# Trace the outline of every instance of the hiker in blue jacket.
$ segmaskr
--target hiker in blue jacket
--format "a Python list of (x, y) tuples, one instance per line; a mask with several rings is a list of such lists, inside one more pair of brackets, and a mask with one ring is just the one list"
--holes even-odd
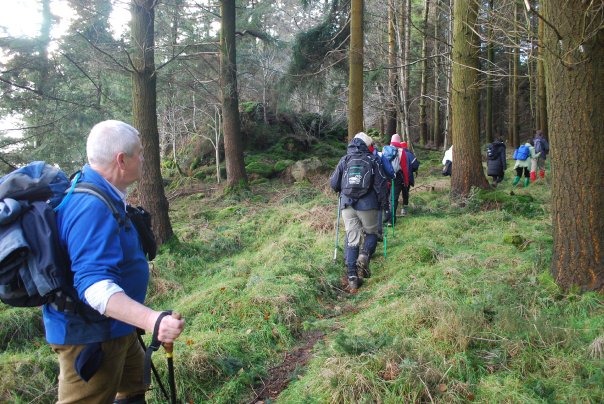
[[(391, 147), (387, 145), (385, 150), (379, 152), (376, 147), (373, 151), (373, 154), (378, 157), (388, 181), (391, 181), (395, 178), (396, 174), (393, 164), (394, 157), (397, 157), (394, 153), (392, 158), (393, 159), (389, 158), (388, 147)], [(386, 212), (382, 209), (378, 209), (378, 241), (383, 241), (383, 216)], [(389, 191), (390, 187), (388, 187), (388, 199), (389, 197)]]
[[(387, 193), (386, 176), (378, 159), (370, 150), (373, 144), (373, 139), (361, 131), (353, 139), (348, 146), (346, 155), (341, 158), (330, 178), (330, 186), (336, 192), (340, 193), (339, 204), (346, 231), (345, 257), (349, 289), (353, 292), (357, 290), (360, 284), (359, 276), (370, 277), (369, 262), (377, 247), (378, 211), (387, 205)], [(366, 184), (366, 189), (358, 192), (363, 194), (359, 197), (349, 197), (351, 185), (359, 185)], [(362, 166), (363, 162), (367, 162), (368, 170), (364, 171), (367, 175), (360, 174), (356, 176), (350, 172)], [(359, 247), (363, 231), (365, 235), (363, 247)], [(353, 160), (359, 162), (359, 165), (350, 166)]]
[(110, 403), (116, 400), (132, 403), (143, 403), (147, 385), (143, 382), (144, 352), (138, 341), (136, 327), (153, 332), (157, 322), (159, 341), (172, 343), (183, 331), (184, 321), (151, 309), (144, 305), (149, 277), (149, 268), (136, 230), (126, 216), (125, 203), (127, 187), (141, 178), (143, 160), (141, 143), (137, 129), (120, 121), (110, 120), (99, 123), (92, 128), (87, 140), (87, 152), (89, 164), (84, 166), (80, 181), (94, 184), (107, 195), (123, 216), (124, 224), (119, 224), (103, 201), (95, 196), (83, 193), (72, 194), (70, 200), (57, 212), (57, 224), (60, 241), (68, 253), (75, 287), (80, 298), (95, 311), (84, 316), (68, 311), (60, 311), (52, 303), (44, 306), (43, 315), (47, 341), (58, 355), (60, 368), (58, 394), (58, 402)]
[(393, 180), (394, 184), (394, 197), (390, 196), (391, 199), (390, 204), (394, 204), (388, 210), (385, 220), (389, 226), (392, 226), (392, 220), (396, 221), (396, 212), (398, 205), (398, 198), (402, 193), (403, 205), (401, 212), (401, 216), (407, 216), (408, 212), (410, 187), (414, 186), (414, 172), (416, 175), (419, 168), (419, 161), (413, 153), (408, 148), (407, 142), (402, 142), (399, 134), (392, 135), (390, 144), (398, 149), (398, 158), (399, 166), (396, 172), (396, 178)]
[[(524, 187), (529, 187), (531, 161), (539, 157), (540, 153), (535, 153), (534, 143), (533, 139), (529, 139), (525, 144), (521, 146), (517, 149), (518, 153), (516, 155), (514, 168), (516, 172), (516, 176), (513, 181), (513, 186), (516, 186), (519, 182), (521, 178), (523, 173), (525, 177), (524, 183)], [(520, 152), (527, 149), (528, 149), (528, 152)], [(520, 158), (516, 157), (520, 153)]]

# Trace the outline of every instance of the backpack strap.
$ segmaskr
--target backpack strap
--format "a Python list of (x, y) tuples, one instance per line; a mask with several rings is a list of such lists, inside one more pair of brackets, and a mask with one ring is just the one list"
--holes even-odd
[[(69, 191), (73, 193), (84, 193), (96, 196), (98, 198), (109, 208), (116, 221), (117, 221), (119, 226), (124, 225), (125, 221), (125, 217), (121, 215), (119, 211), (111, 201), (107, 194), (98, 187), (91, 183), (84, 183), (80, 182), (75, 185), (74, 189)], [(65, 199), (71, 195), (68, 193)], [(59, 205), (57, 208), (61, 206)]]

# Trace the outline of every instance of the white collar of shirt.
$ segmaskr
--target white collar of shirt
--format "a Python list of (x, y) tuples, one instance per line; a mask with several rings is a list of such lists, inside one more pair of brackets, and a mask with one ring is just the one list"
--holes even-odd
[(126, 199), (127, 194), (123, 192), (116, 187), (110, 182), (103, 178), (109, 185), (112, 189), (116, 191), (117, 195), (118, 194), (124, 205), (124, 209), (126, 209), (127, 204)]

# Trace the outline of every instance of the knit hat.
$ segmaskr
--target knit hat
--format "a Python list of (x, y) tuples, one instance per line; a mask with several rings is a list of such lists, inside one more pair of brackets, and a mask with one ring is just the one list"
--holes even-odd
[(408, 148), (408, 146), (407, 142), (402, 142), (401, 144), (402, 148)]
[(354, 138), (358, 138), (362, 140), (367, 146), (368, 147), (372, 145), (373, 143), (373, 139), (365, 133), (363, 132), (358, 132), (360, 133), (356, 134)]
[(400, 135), (397, 134), (393, 134), (391, 138), (391, 143), (395, 142), (399, 143), (401, 142), (401, 138)]

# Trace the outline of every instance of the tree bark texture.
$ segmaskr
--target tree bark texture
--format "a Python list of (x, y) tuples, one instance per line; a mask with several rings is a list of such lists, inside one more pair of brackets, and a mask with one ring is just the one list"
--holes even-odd
[(508, 82), (507, 80), (508, 88), (508, 96), (507, 100), (508, 108), (508, 144), (513, 146), (513, 126), (512, 121), (513, 99), (513, 62), (514, 52), (511, 47), (509, 52), (508, 69)]
[(363, 25), (363, 0), (351, 0), (350, 31), (349, 72), (348, 120), (348, 141), (352, 140), (357, 133), (363, 131)]
[(430, 0), (424, 0), (423, 27), (423, 37), (421, 57), (422, 61), (421, 81), (420, 88), (419, 119), (420, 141), (420, 145), (425, 146), (427, 142), (427, 118), (426, 114), (427, 106), (427, 92), (428, 70), (427, 50), (428, 46), (428, 19), (430, 3)]
[(138, 186), (139, 193), (142, 206), (149, 210), (153, 217), (152, 225), (158, 244), (162, 244), (173, 236), (173, 232), (168, 212), (168, 202), (164, 192), (160, 166), (159, 132), (157, 122), (156, 95), (156, 81), (157, 75), (154, 62), (154, 8), (156, 4), (156, 0), (133, 0), (131, 4), (131, 34), (135, 47), (132, 55), (133, 69), (132, 76), (133, 88), (133, 126), (139, 130), (144, 154), (143, 175)]
[[(516, 45), (513, 51), (513, 77), (512, 100), (512, 105), (511, 118), (510, 120), (512, 128), (512, 147), (517, 148), (520, 144), (518, 126), (518, 108), (519, 74), (520, 50)], [(518, 22), (518, 3), (515, 3), (513, 20), (516, 25)], [(520, 38), (515, 38), (518, 43)]]
[(604, 34), (601, 10), (597, 10), (598, 2), (590, 2), (559, 0), (546, 0), (543, 5), (544, 18), (557, 29), (561, 40), (549, 24), (544, 27), (545, 71), (547, 94), (547, 112), (549, 121), (552, 176), (552, 211), (554, 244), (550, 270), (557, 284), (566, 289), (576, 286), (584, 290), (604, 291), (604, 174), (604, 59)]
[(388, 9), (388, 46), (389, 69), (388, 71), (389, 87), (388, 95), (389, 99), (389, 105), (386, 112), (385, 134), (389, 136), (396, 133), (397, 121), (397, 111), (398, 97), (396, 64), (396, 45), (395, 22), (395, 0), (389, 0)]
[(223, 121), (225, 156), (227, 179), (226, 186), (231, 188), (247, 187), (247, 176), (245, 168), (243, 152), (243, 142), (241, 137), (240, 118), (238, 106), (238, 99), (236, 53), (236, 15), (235, 0), (222, 0), (221, 5), (222, 18), (220, 43), (221, 49), (221, 58), (220, 69), (222, 96)]
[(537, 130), (538, 129), (542, 130), (544, 137), (548, 138), (547, 110), (546, 93), (545, 77), (543, 56), (544, 56), (543, 42), (544, 28), (544, 23), (542, 19), (539, 19), (538, 26), (538, 50), (537, 73), (538, 114), (537, 112), (538, 120)]
[(434, 27), (434, 35), (432, 41), (433, 47), (432, 51), (433, 59), (433, 81), (434, 85), (433, 90), (432, 111), (433, 115), (432, 142), (433, 147), (438, 148), (442, 143), (442, 133), (440, 129), (440, 103), (441, 97), (440, 92), (439, 77), (440, 57), (438, 56), (439, 52), (439, 45), (440, 41), (439, 36), (439, 6), (440, 8), (439, 0), (435, 0), (432, 9), (432, 19)]
[[(494, 140), (493, 131), (493, 80), (489, 72), (493, 68), (494, 58), (494, 46), (492, 41), (494, 36), (492, 27), (489, 28), (490, 33), (489, 37), (489, 41), (487, 45), (487, 70), (486, 87), (486, 105), (485, 128), (485, 132), (486, 142), (489, 143)], [(489, 15), (491, 15), (493, 11), (493, 0), (489, 0)]]
[(454, 6), (453, 49), (452, 96), (452, 143), (454, 147), (455, 160), (452, 167), (451, 186), (451, 193), (455, 195), (464, 196), (469, 194), (472, 187), (488, 188), (488, 183), (484, 175), (481, 158), (479, 132), (479, 85), (478, 81), (479, 39), (475, 33), (478, 8), (478, 3), (473, 0), (456, 0)]

